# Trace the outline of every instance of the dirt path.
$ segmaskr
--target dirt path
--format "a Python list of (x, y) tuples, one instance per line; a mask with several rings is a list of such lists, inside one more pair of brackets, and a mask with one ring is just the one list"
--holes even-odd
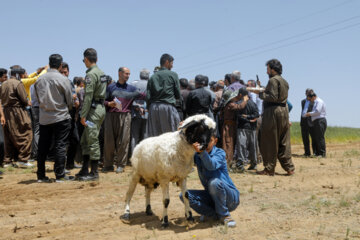
[[(130, 167), (122, 174), (109, 173), (101, 175), (98, 183), (83, 183), (79, 182), (40, 184), (35, 181), (36, 175), (30, 170), (16, 169), (12, 171), (7, 170), (0, 180), (0, 239), (154, 239), (347, 239), (360, 239), (360, 142), (342, 145), (329, 145), (327, 159), (293, 157), (296, 168), (296, 175), (289, 177), (283, 176), (284, 172), (278, 164), (276, 171), (280, 174), (274, 177), (258, 176), (250, 172), (243, 174), (230, 174), (241, 193), (241, 204), (232, 215), (239, 225), (234, 229), (228, 229), (215, 222), (199, 223), (199, 216), (195, 213), (195, 223), (188, 226), (184, 219), (184, 208), (178, 197), (179, 189), (175, 186), (170, 186), (169, 228), (162, 230), (159, 219), (162, 211), (161, 190), (157, 189), (152, 195), (152, 206), (155, 216), (145, 216), (145, 207), (144, 188), (138, 185), (131, 204), (132, 220), (130, 225), (124, 224), (118, 219), (124, 208), (124, 199), (127, 188)], [(196, 172), (192, 172), (188, 179), (188, 188), (201, 188)], [(301, 146), (297, 145), (293, 147), (293, 155), (304, 153)], [(53, 173), (48, 173), (48, 177), (54, 177)]]

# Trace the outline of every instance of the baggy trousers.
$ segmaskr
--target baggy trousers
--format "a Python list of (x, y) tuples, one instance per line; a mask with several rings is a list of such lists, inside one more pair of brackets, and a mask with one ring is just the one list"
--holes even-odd
[(234, 157), (234, 151), (236, 139), (236, 129), (237, 129), (235, 121), (225, 121), (223, 126), (222, 135), (223, 142), (222, 146), (226, 154), (227, 165), (230, 167)]
[(180, 119), (179, 115), (176, 109), (173, 105), (165, 103), (156, 102), (151, 104), (149, 109), (149, 113), (147, 123), (147, 130), (146, 130), (148, 137), (151, 137), (158, 136), (164, 133), (168, 132), (172, 132), (176, 131), (179, 125)]
[(5, 154), (4, 163), (10, 163), (13, 161), (18, 160), (23, 162), (27, 162), (30, 158), (31, 154), (31, 146), (33, 134), (32, 135), (31, 121), (29, 116), (26, 110), (22, 108), (18, 107), (4, 107), (4, 112), (6, 123), (3, 127), (5, 144)]
[(68, 136), (71, 128), (70, 119), (68, 119), (59, 122), (47, 125), (40, 125), (40, 133), (37, 163), (38, 168), (37, 173), (38, 179), (45, 178), (45, 162), (50, 149), (50, 146), (52, 142), (52, 139), (54, 139), (55, 158), (54, 169), (55, 175), (57, 179), (61, 178), (65, 176), (66, 151), (66, 149), (68, 142)]
[(4, 141), (3, 128), (1, 124), (0, 125), (0, 166), (4, 165), (3, 164), (4, 156), (5, 153), (4, 150), (5, 152), (4, 147)]
[(256, 166), (257, 164), (257, 145), (256, 130), (244, 129), (237, 128), (236, 146), (235, 149), (237, 158), (236, 159), (236, 166), (239, 168), (244, 167), (248, 161), (249, 159), (252, 166)]
[(104, 167), (109, 167), (113, 166), (114, 162), (114, 157), (116, 154), (116, 166), (124, 168), (127, 163), (128, 159), (128, 153), (130, 141), (131, 114), (129, 113), (107, 112), (105, 119), (105, 133), (104, 131), (105, 136), (104, 163)]
[(278, 159), (282, 167), (285, 171), (293, 171), (295, 168), (292, 162), (291, 155), (290, 131), (288, 110), (287, 107), (275, 106), (271, 106), (264, 109), (264, 110), (261, 128), (260, 149), (263, 159), (264, 168), (270, 173), (274, 173), (277, 159)]

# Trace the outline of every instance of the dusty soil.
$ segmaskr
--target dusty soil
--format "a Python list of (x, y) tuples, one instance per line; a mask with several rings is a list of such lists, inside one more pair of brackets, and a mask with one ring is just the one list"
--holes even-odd
[[(229, 229), (213, 221), (199, 222), (199, 216), (195, 213), (195, 223), (187, 224), (184, 218), (184, 208), (178, 197), (179, 189), (175, 186), (170, 186), (169, 228), (163, 230), (159, 220), (162, 211), (161, 190), (157, 189), (152, 195), (152, 206), (155, 216), (145, 216), (145, 206), (144, 189), (139, 184), (131, 202), (132, 220), (129, 225), (121, 222), (119, 218), (124, 209), (124, 199), (127, 189), (130, 167), (122, 174), (109, 173), (101, 175), (100, 181), (95, 183), (72, 182), (62, 183), (36, 183), (35, 170), (7, 169), (0, 180), (0, 239), (179, 239), (360, 239), (360, 142), (340, 145), (328, 145), (328, 155), (327, 159), (315, 158), (302, 158), (298, 156), (303, 153), (302, 146), (296, 145), (292, 147), (294, 156), (293, 160), (296, 166), (296, 175), (289, 177), (285, 176), (279, 164), (276, 170), (278, 174), (273, 177), (256, 175), (252, 172), (231, 175), (241, 194), (241, 205), (231, 214), (237, 222), (237, 228)], [(192, 172), (188, 179), (188, 188), (201, 188), (196, 172)], [(49, 172), (48, 176), (54, 178), (53, 172)], [(51, 162), (48, 167), (52, 168)]]

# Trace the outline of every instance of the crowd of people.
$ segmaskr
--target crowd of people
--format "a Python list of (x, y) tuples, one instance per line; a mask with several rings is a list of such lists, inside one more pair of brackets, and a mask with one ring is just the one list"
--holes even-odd
[[(274, 175), (277, 158), (288, 175), (293, 175), (295, 168), (291, 158), (289, 112), (293, 106), (287, 101), (289, 85), (287, 81), (281, 77), (282, 65), (278, 60), (272, 59), (266, 63), (269, 82), (263, 88), (260, 81), (250, 80), (244, 82), (239, 71), (226, 74), (223, 80), (209, 82), (209, 77), (197, 74), (193, 80), (181, 78), (172, 70), (174, 59), (170, 54), (162, 54), (160, 61), (160, 66), (155, 68), (152, 76), (149, 70), (143, 69), (140, 73), (140, 79), (129, 83), (130, 69), (126, 67), (119, 67), (117, 82), (97, 68), (97, 52), (90, 48), (84, 52), (84, 63), (87, 69), (85, 78), (76, 76), (72, 81), (68, 78), (70, 70), (69, 66), (58, 53), (50, 56), (48, 65), (40, 68), (30, 75), (19, 65), (12, 66), (9, 71), (0, 68), (1, 89), (0, 94), (1, 100), (0, 111), (2, 128), (0, 142), (1, 166), (34, 167), (32, 160), (37, 160), (37, 177), (39, 182), (50, 180), (45, 174), (45, 160), (54, 160), (54, 170), (57, 181), (74, 180), (68, 174), (70, 169), (81, 168), (75, 178), (79, 180), (95, 180), (99, 178), (98, 167), (102, 166), (102, 172), (123, 172), (126, 165), (131, 165), (130, 159), (133, 149), (143, 139), (171, 131), (176, 131), (180, 122), (189, 116), (203, 113), (217, 122), (217, 147), (224, 148), (228, 169), (233, 172), (245, 172), (245, 166), (249, 164), (248, 170), (256, 170), (259, 163), (263, 161), (264, 169), (257, 174)], [(326, 130), (326, 110), (324, 102), (318, 97), (312, 89), (306, 89), (306, 99), (302, 100), (301, 128), (305, 151), (304, 156), (310, 156), (309, 135), (311, 136), (314, 155), (325, 157), (326, 151), (324, 134)]]
[[(242, 173), (249, 164), (248, 170), (256, 170), (256, 174), (274, 176), (277, 159), (288, 175), (293, 175), (295, 170), (291, 154), (289, 113), (292, 107), (288, 99), (289, 84), (282, 76), (282, 65), (276, 58), (266, 62), (267, 72), (269, 79), (266, 87), (261, 86), (261, 82), (250, 79), (245, 83), (241, 78), (241, 74), (238, 70), (228, 74), (222, 80), (210, 82), (206, 75), (196, 75), (192, 81), (180, 77), (172, 70), (174, 59), (170, 54), (163, 54), (160, 59), (160, 66), (155, 68), (152, 76), (149, 70), (143, 69), (140, 73), (140, 79), (129, 83), (130, 69), (123, 66), (118, 69), (118, 80), (114, 81), (97, 66), (97, 53), (95, 49), (89, 48), (83, 52), (83, 61), (87, 69), (85, 77), (75, 77), (73, 81), (69, 80), (70, 67), (59, 54), (52, 54), (49, 58), (49, 64), (28, 75), (25, 69), (18, 65), (11, 66), (9, 70), (0, 68), (0, 120), (0, 162), (2, 167), (34, 167), (33, 161), (37, 160), (37, 182), (52, 182), (46, 175), (45, 161), (54, 161), (54, 171), (57, 182), (78, 180), (83, 181), (91, 181), (99, 179), (99, 165), (103, 172), (111, 172), (122, 173), (126, 165), (131, 165), (131, 156), (134, 149), (139, 142), (146, 138), (158, 136), (164, 133), (176, 131), (183, 120), (190, 116), (204, 114), (213, 119), (217, 126), (206, 151), (200, 150), (198, 142), (193, 145), (195, 151), (194, 162), (198, 168), (198, 173), (205, 190), (189, 190), (185, 196), (194, 210), (203, 215), (222, 217), (224, 223), (231, 227), (235, 226), (235, 222), (229, 215), (239, 204), (239, 193), (227, 172)], [(306, 89), (306, 99), (302, 100), (301, 128), (304, 146), (304, 157), (311, 157), (309, 135), (312, 140), (313, 155), (322, 157), (326, 157), (325, 133), (327, 125), (325, 104), (312, 89)], [(81, 168), (75, 176), (69, 176), (70, 169)], [(257, 165), (263, 161), (264, 169), (257, 172)]]

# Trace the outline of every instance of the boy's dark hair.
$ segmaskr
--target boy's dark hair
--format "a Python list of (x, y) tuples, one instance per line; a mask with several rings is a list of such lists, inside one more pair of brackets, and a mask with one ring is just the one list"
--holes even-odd
[(90, 63), (96, 63), (97, 61), (97, 53), (95, 49), (91, 48), (87, 48), (84, 52), (84, 54), (83, 52), (84, 57), (88, 59)]
[(174, 58), (169, 54), (166, 53), (162, 55), (160, 59), (160, 65), (163, 66), (165, 66), (163, 65), (167, 62), (165, 61), (169, 61), (169, 63), (174, 61)]
[(6, 76), (7, 72), (7, 69), (1, 68), (0, 69), (0, 77), (1, 77), (5, 74)]
[(279, 60), (275, 59), (272, 59), (266, 62), (266, 66), (270, 66), (268, 67), (273, 70), (279, 74), (280, 76), (282, 73), (282, 65)]
[(63, 59), (61, 55), (57, 54), (52, 54), (51, 56), (50, 54), (49, 61), (49, 67), (52, 68), (58, 69), (61, 65), (63, 61)]
[(240, 95), (240, 93), (243, 97), (247, 95), (248, 95), (248, 91), (244, 88), (240, 88), (238, 91), (238, 95)]
[(68, 63), (64, 62), (62, 62), (62, 68), (66, 68), (69, 72), (69, 67)]
[(188, 86), (188, 80), (185, 78), (181, 78), (180, 80), (179, 78), (180, 84), (180, 86), (184, 88), (187, 88)]

